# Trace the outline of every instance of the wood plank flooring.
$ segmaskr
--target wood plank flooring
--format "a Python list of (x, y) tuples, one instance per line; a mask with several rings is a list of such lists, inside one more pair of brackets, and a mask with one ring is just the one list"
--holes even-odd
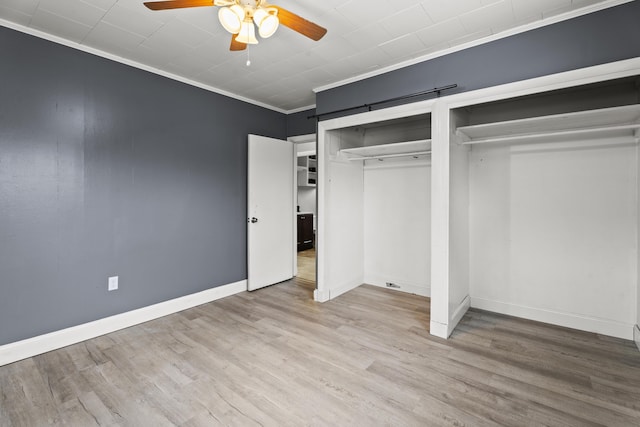
[(470, 311), (449, 341), (429, 336), (429, 299), (364, 285), (326, 304), (312, 302), (313, 283), (301, 278), (251, 293), (244, 293), (0, 368), (0, 427), (58, 425), (81, 426), (109, 425), (134, 426), (491, 426), (636, 426), (640, 425), (640, 355), (634, 343), (474, 310)]
[(315, 287), (316, 273), (316, 253), (315, 248), (311, 248), (297, 253), (297, 263), (298, 271), (297, 278), (306, 280), (314, 282), (312, 287)]

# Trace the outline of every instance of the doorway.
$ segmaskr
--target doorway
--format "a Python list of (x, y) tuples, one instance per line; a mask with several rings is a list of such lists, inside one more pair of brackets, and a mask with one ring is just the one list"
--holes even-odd
[(295, 280), (298, 285), (308, 289), (310, 298), (313, 298), (313, 293), (316, 287), (316, 253), (317, 207), (317, 179), (316, 134), (309, 134), (288, 138), (294, 144), (296, 155), (294, 167), (296, 171), (296, 195), (295, 199), (296, 211), (296, 240), (294, 249), (296, 266), (295, 275)]

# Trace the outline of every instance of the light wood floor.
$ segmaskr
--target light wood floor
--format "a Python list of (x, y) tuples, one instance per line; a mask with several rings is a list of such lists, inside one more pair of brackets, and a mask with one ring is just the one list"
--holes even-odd
[(503, 425), (514, 426), (596, 426), (640, 426), (640, 355), (633, 343), (473, 310), (468, 313), (449, 341), (429, 336), (429, 299), (364, 285), (330, 302), (321, 304), (311, 301), (312, 286), (300, 279), (250, 293), (244, 293), (0, 368), (0, 426), (60, 425), (193, 426), (233, 425), (238, 426), (427, 426), (438, 425), (475, 426)]
[(313, 282), (315, 288), (316, 272), (316, 253), (315, 248), (305, 250), (297, 253), (297, 261), (298, 273), (297, 278), (302, 279)]

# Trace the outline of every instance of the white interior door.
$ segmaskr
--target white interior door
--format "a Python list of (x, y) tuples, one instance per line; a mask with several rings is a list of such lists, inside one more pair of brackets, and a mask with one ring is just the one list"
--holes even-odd
[(248, 246), (248, 290), (254, 290), (290, 279), (294, 276), (294, 219), (295, 214), (294, 203), (294, 162), (295, 156), (293, 143), (255, 135), (249, 135), (248, 144), (248, 220), (247, 224)]

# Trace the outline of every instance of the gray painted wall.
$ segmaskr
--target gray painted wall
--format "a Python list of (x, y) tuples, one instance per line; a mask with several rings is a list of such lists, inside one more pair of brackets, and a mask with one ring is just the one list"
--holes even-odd
[(287, 137), (302, 135), (315, 134), (316, 132), (316, 119), (314, 118), (308, 119), (309, 116), (315, 115), (315, 108), (287, 115)]
[[(0, 345), (24, 339), (240, 280), (246, 279), (246, 140), (249, 133), (286, 138), (286, 115), (228, 98), (111, 61), (0, 27), (0, 190)], [(113, 275), (120, 276), (120, 291), (107, 292), (107, 277)]]
[[(619, 6), (530, 31), (430, 60), (354, 83), (320, 92), (316, 95), (316, 109), (319, 114), (419, 92), (451, 84), (458, 84), (459, 88), (446, 94), (468, 91), (551, 74), (640, 56), (640, 1), (634, 1)], [(365, 110), (356, 110), (342, 115), (357, 113)], [(391, 103), (376, 108), (389, 107)], [(321, 119), (337, 117), (329, 115)]]

